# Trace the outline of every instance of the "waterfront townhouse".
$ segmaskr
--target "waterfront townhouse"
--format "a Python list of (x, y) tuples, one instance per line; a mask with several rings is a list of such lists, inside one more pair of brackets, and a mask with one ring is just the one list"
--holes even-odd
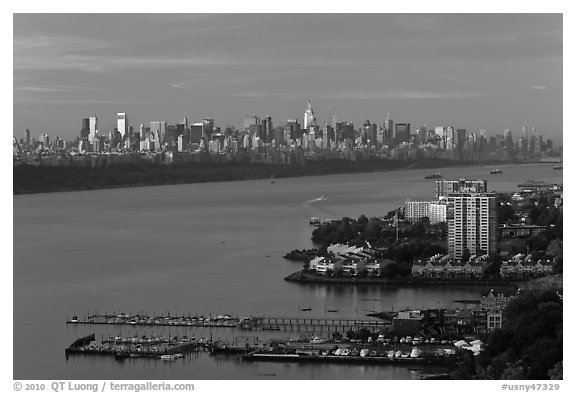
[(479, 256), (472, 256), (468, 261), (456, 260), (452, 259), (450, 255), (436, 254), (425, 261), (420, 259), (413, 262), (412, 271), (412, 276), (418, 277), (441, 278), (465, 278), (480, 277), (486, 264), (487, 255)]
[(318, 274), (325, 275), (330, 271), (332, 272), (336, 270), (337, 264), (333, 260), (322, 257), (316, 257), (310, 261), (309, 265), (309, 269), (314, 271)]
[(500, 269), (500, 273), (503, 278), (510, 278), (532, 276), (539, 276), (548, 275), (553, 273), (553, 260), (548, 258), (538, 259), (532, 258), (532, 256), (519, 253), (513, 256), (513, 257), (503, 261)]

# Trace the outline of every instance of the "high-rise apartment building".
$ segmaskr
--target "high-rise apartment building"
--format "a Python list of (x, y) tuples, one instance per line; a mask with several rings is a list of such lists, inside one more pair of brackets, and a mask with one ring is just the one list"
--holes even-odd
[(477, 193), (483, 193), (487, 192), (487, 180), (470, 180), (462, 178), (457, 180), (436, 180), (436, 198), (446, 197), (448, 195), (452, 193), (460, 192)]
[(481, 255), (486, 254), (490, 255), (496, 253), (497, 246), (496, 241), (496, 233), (497, 227), (495, 194), (491, 193), (456, 193), (448, 195), (448, 207), (447, 211), (448, 231), (448, 250), (451, 257), (456, 260), (462, 260), (467, 250), (470, 255)]
[(127, 113), (117, 113), (117, 130), (121, 135), (122, 139), (123, 138), (128, 130), (128, 120), (126, 114)]
[(429, 209), (428, 216), (430, 224), (436, 224), (442, 222), (446, 222), (447, 204), (447, 200), (440, 200), (442, 201), (437, 201), (429, 203)]
[(418, 222), (421, 218), (429, 216), (429, 206), (432, 201), (414, 201), (409, 199), (405, 201), (405, 219), (411, 222)]

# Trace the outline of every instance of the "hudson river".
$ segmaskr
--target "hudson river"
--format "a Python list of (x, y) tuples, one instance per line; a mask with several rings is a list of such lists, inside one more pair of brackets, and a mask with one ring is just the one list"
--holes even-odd
[[(150, 359), (130, 359), (119, 363), (111, 357), (72, 356), (67, 361), (63, 350), (77, 338), (94, 332), (98, 341), (110, 335), (184, 335), (217, 339), (256, 335), (252, 332), (211, 329), (90, 326), (68, 325), (64, 322), (75, 314), (80, 317), (94, 311), (188, 314), (215, 314), (296, 316), (301, 308), (312, 308), (305, 316), (325, 316), (325, 309), (338, 309), (337, 317), (364, 317), (371, 310), (449, 306), (453, 300), (479, 299), (478, 289), (446, 288), (394, 288), (306, 285), (284, 282), (283, 277), (301, 268), (301, 264), (282, 259), (288, 250), (311, 247), (309, 217), (332, 218), (383, 215), (408, 199), (433, 199), (435, 181), (423, 179), (426, 174), (438, 171), (447, 179), (463, 177), (487, 179), (490, 191), (516, 191), (517, 184), (529, 179), (562, 183), (562, 171), (551, 170), (554, 164), (501, 166), (503, 174), (489, 175), (490, 167), (444, 168), (437, 170), (413, 170), (281, 179), (195, 184), (14, 196), (14, 379), (407, 379), (413, 376), (407, 366), (383, 366), (262, 363), (246, 363), (228, 358), (216, 358), (204, 353), (169, 363)], [(314, 201), (324, 194), (327, 200)]]

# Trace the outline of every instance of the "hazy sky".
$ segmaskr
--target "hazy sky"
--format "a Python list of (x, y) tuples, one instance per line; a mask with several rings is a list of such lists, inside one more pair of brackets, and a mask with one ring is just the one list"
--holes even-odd
[(164, 121), (174, 125), (187, 115), (190, 123), (211, 116), (219, 126), (231, 124), (241, 128), (245, 114), (271, 115), (274, 123), (291, 118), (302, 118), (309, 97), (319, 120), (324, 124), (330, 105), (338, 121), (353, 121), (358, 128), (366, 119), (381, 125), (388, 109), (395, 122), (410, 122), (412, 127), (448, 125), (473, 131), (483, 128), (500, 133), (507, 127), (518, 137), (522, 126), (534, 127), (545, 137), (562, 143), (562, 14), (162, 14), (14, 14), (14, 135), (20, 138), (28, 127), (35, 137), (44, 132), (70, 139), (79, 134), (82, 118), (97, 114), (100, 132), (108, 133), (114, 126), (116, 112), (126, 112), (131, 124), (137, 128), (141, 122)]

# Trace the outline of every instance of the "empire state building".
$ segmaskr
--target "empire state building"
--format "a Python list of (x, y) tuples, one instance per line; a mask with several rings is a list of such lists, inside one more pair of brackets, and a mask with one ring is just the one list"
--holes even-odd
[(308, 100), (308, 104), (304, 115), (304, 121), (303, 126), (304, 124), (304, 129), (308, 129), (312, 126), (316, 126), (316, 118), (313, 109), (312, 109), (310, 100)]

